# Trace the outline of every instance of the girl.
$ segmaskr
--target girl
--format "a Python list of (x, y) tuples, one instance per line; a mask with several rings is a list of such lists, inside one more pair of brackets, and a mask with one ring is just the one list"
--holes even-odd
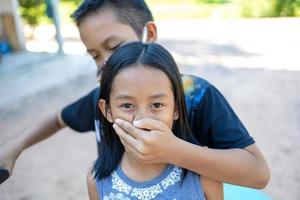
[[(123, 121), (132, 122), (144, 118), (149, 118), (160, 121), (162, 129), (166, 127), (172, 130), (174, 135), (189, 142), (197, 143), (190, 132), (188, 125), (186, 107), (181, 79), (176, 63), (170, 54), (161, 46), (157, 44), (145, 44), (138, 42), (134, 42), (123, 46), (116, 50), (114, 54), (110, 57), (104, 68), (101, 82), (100, 95), (98, 103), (99, 109), (99, 117), (101, 121), (101, 143), (99, 153), (99, 157), (95, 163), (92, 171), (88, 176), (88, 188), (90, 199), (101, 199), (105, 200), (126, 199), (142, 200), (159, 199), (187, 199), (191, 200), (216, 199), (223, 199), (223, 193), (222, 184), (173, 165), (169, 165), (165, 163), (151, 164), (142, 163), (130, 153), (134, 149), (125, 149), (115, 131), (121, 128), (114, 122)], [(155, 134), (155, 131), (143, 130), (143, 134)]]

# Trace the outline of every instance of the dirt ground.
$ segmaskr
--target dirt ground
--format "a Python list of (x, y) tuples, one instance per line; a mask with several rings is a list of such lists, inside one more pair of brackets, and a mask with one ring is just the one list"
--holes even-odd
[[(263, 191), (273, 199), (280, 200), (293, 200), (300, 199), (300, 133), (300, 71), (264, 69), (254, 67), (230, 68), (227, 63), (246, 60), (252, 62), (258, 54), (240, 51), (235, 44), (220, 45), (216, 42), (209, 42), (205, 40), (187, 42), (164, 38), (161, 42), (175, 54), (182, 72), (201, 76), (213, 83), (223, 94), (232, 106), (253, 137), (266, 158), (270, 167), (272, 175), (271, 182)], [(17, 161), (12, 177), (6, 182), (0, 186), (0, 200), (10, 200), (43, 199), (47, 200), (58, 199), (87, 199), (87, 193), (85, 179), (86, 172), (96, 157), (96, 147), (94, 133), (79, 134), (66, 128), (51, 138), (38, 144), (24, 152)], [(23, 98), (14, 101), (0, 108), (0, 146), (49, 114), (61, 108), (68, 103), (73, 101), (95, 87), (95, 75), (80, 76), (68, 82)], [(191, 55), (195, 57), (201, 55), (196, 66)], [(233, 57), (234, 61), (225, 60), (229, 57)], [(296, 65), (290, 60), (288, 66)], [(189, 59), (179, 60), (183, 57), (188, 57)], [(273, 57), (275, 64), (278, 57)], [(211, 57), (212, 53), (217, 56)]]
[[(264, 154), (270, 166), (272, 174), (271, 182), (264, 191), (275, 199), (299, 199), (300, 174), (299, 170), (300, 164), (299, 138), (300, 100), (297, 92), (300, 88), (300, 72), (275, 71), (242, 69), (237, 70), (222, 68), (201, 68), (199, 73), (218, 87), (226, 97), (244, 123)], [(67, 128), (51, 138), (25, 151), (16, 164), (13, 176), (0, 187), (1, 200), (22, 199), (66, 199), (85, 199), (87, 194), (85, 183), (85, 175), (96, 156), (96, 147), (93, 133), (89, 133), (80, 135)], [(24, 129), (55, 110), (89, 90), (94, 85), (90, 83), (83, 84), (86, 78), (82, 77), (77, 82), (39, 94), (1, 109), (1, 143), (18, 134)], [(80, 90), (76, 89), (81, 85)]]

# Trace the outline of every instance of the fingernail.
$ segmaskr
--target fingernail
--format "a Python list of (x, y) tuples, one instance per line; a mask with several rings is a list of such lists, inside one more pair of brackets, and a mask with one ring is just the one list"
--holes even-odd
[(140, 123), (139, 122), (137, 119), (137, 121), (133, 121), (133, 125), (136, 126)]
[(118, 124), (122, 123), (122, 120), (121, 119), (117, 119), (114, 121)]

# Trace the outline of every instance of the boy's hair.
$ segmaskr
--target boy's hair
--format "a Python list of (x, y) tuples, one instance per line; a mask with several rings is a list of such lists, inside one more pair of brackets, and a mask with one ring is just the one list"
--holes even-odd
[[(175, 105), (178, 111), (178, 119), (174, 123), (172, 129), (174, 135), (182, 139), (193, 143), (197, 143), (191, 134), (188, 122), (187, 111), (183, 87), (182, 85), (181, 78), (178, 68), (173, 58), (169, 52), (161, 46), (154, 43), (144, 44), (140, 42), (132, 42), (118, 48), (109, 58), (104, 68), (100, 86), (100, 94), (99, 99), (105, 99), (107, 108), (108, 108), (110, 103), (109, 99), (114, 78), (122, 71), (134, 66), (141, 65), (145, 67), (154, 68), (163, 71), (161, 72), (166, 74), (171, 84), (175, 102)], [(101, 132), (100, 136), (99, 157), (95, 164), (93, 169), (96, 179), (100, 179), (110, 175), (111, 172), (116, 169), (121, 159), (124, 152), (124, 148), (118, 136), (110, 123), (102, 113), (99, 108), (97, 108), (98, 118), (101, 122), (100, 130)]]
[(153, 17), (151, 12), (144, 0), (83, 0), (79, 6), (71, 16), (71, 17), (75, 22), (78, 27), (82, 21), (87, 17), (92, 14), (102, 11), (106, 9), (113, 11), (119, 21), (132, 27), (132, 28), (140, 39), (141, 39), (143, 32), (144, 27), (149, 21), (153, 21)]

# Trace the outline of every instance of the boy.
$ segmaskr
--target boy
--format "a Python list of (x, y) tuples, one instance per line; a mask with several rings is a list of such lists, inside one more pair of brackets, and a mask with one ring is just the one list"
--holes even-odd
[[(151, 130), (160, 129), (159, 123), (155, 120), (146, 118), (138, 121), (135, 126), (122, 120), (118, 124), (122, 131), (117, 132), (125, 147), (139, 159), (144, 162), (153, 163), (158, 163), (166, 160), (171, 164), (177, 165), (216, 180), (254, 188), (265, 188), (270, 178), (270, 173), (264, 158), (247, 131), (219, 91), (206, 81), (198, 77), (182, 76), (183, 84), (188, 85), (185, 89), (189, 113), (189, 121), (193, 134), (202, 146), (198, 146), (183, 141), (175, 137), (170, 130), (163, 130), (161, 135), (148, 137), (142, 136), (136, 127)], [(129, 42), (142, 40), (144, 29), (147, 42), (155, 42), (157, 38), (156, 26), (149, 9), (143, 0), (132, 0), (128, 1), (118, 0), (84, 0), (72, 16), (79, 29), (81, 39), (98, 66), (98, 78), (101, 78), (102, 68), (108, 58), (117, 47)], [(98, 94), (97, 88), (74, 103), (67, 106), (56, 116), (52, 116), (0, 148), (0, 166), (12, 171), (15, 161), (24, 149), (52, 135), (67, 125), (78, 132), (95, 131), (99, 142), (99, 130), (95, 130), (95, 123), (100, 123), (95, 119)]]

